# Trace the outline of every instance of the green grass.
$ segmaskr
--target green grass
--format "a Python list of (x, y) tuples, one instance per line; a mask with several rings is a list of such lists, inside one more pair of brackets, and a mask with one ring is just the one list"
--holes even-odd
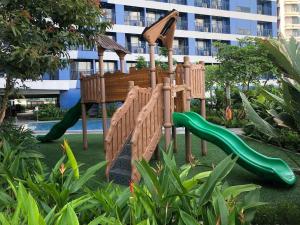
[[(289, 202), (289, 203), (293, 202), (299, 204), (300, 200), (300, 180), (293, 187), (288, 188), (275, 183), (266, 183), (263, 178), (250, 173), (238, 165), (236, 165), (226, 180), (229, 184), (239, 184), (254, 183), (262, 186), (261, 195), (261, 200), (263, 201), (275, 203)], [(66, 135), (64, 136), (69, 142), (78, 161), (84, 164), (84, 168), (95, 164), (105, 159), (102, 142), (102, 135), (96, 134), (88, 134), (89, 144), (89, 150), (85, 151), (82, 148), (82, 135)], [(193, 147), (193, 153), (195, 157), (203, 166), (198, 166), (194, 168), (193, 173), (209, 169), (212, 165), (216, 165), (226, 156), (225, 153), (216, 146), (208, 142), (208, 154), (205, 158), (200, 155), (200, 140), (194, 136), (192, 137)], [(278, 157), (283, 159), (293, 168), (300, 168), (300, 156), (287, 152), (285, 152), (276, 147), (251, 140), (246, 139), (245, 141), (252, 147), (263, 154), (273, 157)], [(61, 139), (51, 143), (38, 143), (39, 149), (45, 156), (45, 163), (50, 167), (52, 167), (62, 155), (62, 151), (60, 146), (63, 140)], [(176, 153), (176, 159), (179, 165), (185, 164), (184, 139), (184, 135), (178, 135), (178, 153)], [(95, 179), (106, 180), (103, 169)], [(299, 180), (299, 176), (297, 176), (298, 180)]]

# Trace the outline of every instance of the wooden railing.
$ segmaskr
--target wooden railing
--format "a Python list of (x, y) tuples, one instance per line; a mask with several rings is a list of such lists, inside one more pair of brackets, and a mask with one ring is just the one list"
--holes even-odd
[(101, 90), (100, 79), (100, 75), (96, 74), (97, 75), (89, 76), (82, 76), (80, 77), (81, 87), (81, 97), (83, 102), (86, 103), (90, 103), (88, 102), (95, 103), (100, 103), (101, 101)]
[(190, 79), (191, 97), (194, 98), (198, 98), (205, 99), (205, 77), (204, 68), (204, 64), (194, 64), (190, 66)]
[(130, 136), (135, 127), (136, 123), (136, 119), (138, 115), (141, 110), (148, 102), (151, 96), (151, 89), (141, 88), (135, 86), (130, 90), (124, 103), (114, 114), (111, 120), (110, 129), (109, 127), (108, 133), (105, 139), (106, 157), (107, 165), (106, 174), (108, 174), (113, 162), (117, 158), (121, 151), (124, 145)]
[[(133, 133), (131, 141), (132, 157), (132, 162), (137, 161), (144, 159), (149, 161), (154, 152), (157, 145), (160, 139), (161, 135), (161, 130), (163, 123), (163, 88), (162, 84), (158, 84), (154, 90), (153, 90), (151, 98), (141, 111), (137, 117), (136, 126)], [(134, 164), (132, 164), (132, 175), (131, 177), (133, 181), (138, 181), (140, 177)]]

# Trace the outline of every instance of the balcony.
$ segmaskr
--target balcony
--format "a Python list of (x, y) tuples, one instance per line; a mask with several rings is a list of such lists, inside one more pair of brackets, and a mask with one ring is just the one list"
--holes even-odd
[(204, 0), (195, 0), (194, 5), (194, 6), (199, 7), (209, 8), (210, 6), (210, 1)]
[(212, 24), (212, 33), (222, 33), (229, 34), (230, 32), (230, 26), (228, 25), (224, 25)]
[(188, 53), (188, 46), (176, 46), (178, 47), (173, 47), (173, 54), (176, 55), (187, 55)]
[(116, 20), (115, 13), (111, 12), (107, 12), (106, 14), (106, 11), (103, 17), (101, 17), (101, 21), (105, 22), (109, 22), (113, 24), (117, 23), (116, 22)]
[(138, 54), (145, 54), (147, 53), (147, 49), (145, 44), (135, 44), (127, 43), (126, 47), (131, 53)]
[(206, 32), (210, 32), (210, 24), (208, 23), (201, 23), (195, 22), (195, 31)]
[(140, 18), (133, 17), (127, 16), (125, 16), (124, 24), (126, 25), (137, 26), (144, 26), (145, 22), (144, 24), (144, 19), (140, 17)]
[(70, 80), (78, 80), (80, 78), (80, 74), (83, 73), (85, 75), (90, 75), (94, 74), (94, 73), (93, 69), (89, 69), (91, 70), (71, 70), (70, 75)]
[(151, 17), (147, 17), (146, 20), (146, 25), (149, 26), (150, 26), (158, 20), (159, 19), (155, 19)]
[(186, 5), (187, 4), (186, 0), (149, 0), (152, 1), (160, 2), (167, 3), (177, 4)]
[(183, 20), (178, 20), (176, 24), (176, 29), (181, 30), (187, 30), (188, 29), (188, 25), (187, 21)]
[(196, 55), (203, 56), (210, 56), (210, 52), (212, 50), (208, 47), (203, 47), (205, 48), (201, 47), (197, 47), (196, 50)]
[(257, 32), (257, 36), (262, 36), (267, 37), (272, 36), (272, 29), (258, 29)]
[(258, 4), (257, 9), (257, 14), (266, 15), (272, 15), (272, 9), (270, 7), (266, 7), (260, 6)]
[(224, 10), (229, 10), (229, 2), (227, 1), (222, 1), (220, 2), (216, 1), (212, 1), (211, 4), (211, 8), (215, 9)]

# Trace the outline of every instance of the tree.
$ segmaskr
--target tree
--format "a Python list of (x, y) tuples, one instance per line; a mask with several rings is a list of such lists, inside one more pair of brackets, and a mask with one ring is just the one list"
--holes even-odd
[[(238, 41), (238, 45), (234, 46), (219, 42), (215, 43), (215, 46), (218, 50), (217, 59), (220, 63), (220, 68), (223, 75), (218, 79), (224, 82), (226, 88), (227, 94), (226, 92), (227, 98), (230, 96), (230, 87), (235, 84), (241, 84), (244, 90), (249, 90), (250, 84), (254, 83), (258, 83), (264, 74), (271, 72), (276, 74), (276, 68), (268, 56), (268, 52), (266, 48), (264, 48), (259, 39), (246, 37), (248, 38), (240, 39)], [(228, 99), (228, 105), (230, 105), (230, 99)]]
[(0, 125), (4, 118), (8, 100), (10, 96), (14, 91), (18, 82), (23, 82), (26, 80), (38, 81), (45, 72), (53, 72), (66, 66), (68, 62), (68, 55), (67, 50), (72, 46), (77, 47), (83, 44), (89, 46), (94, 45), (94, 39), (99, 33), (104, 33), (107, 27), (110, 26), (107, 22), (101, 22), (102, 10), (100, 9), (98, 0), (83, 0), (79, 1), (67, 0), (46, 1), (40, 0), (3, 0), (0, 4), (0, 70), (5, 80), (5, 86), (0, 108)]
[(138, 56), (136, 60), (136, 68), (140, 70), (140, 69), (147, 68), (147, 63), (145, 57), (141, 56)]

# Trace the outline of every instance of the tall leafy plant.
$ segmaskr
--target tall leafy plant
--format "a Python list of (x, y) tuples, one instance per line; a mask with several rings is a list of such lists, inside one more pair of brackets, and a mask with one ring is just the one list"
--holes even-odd
[[(277, 128), (286, 128), (300, 132), (300, 91), (300, 45), (293, 37), (289, 40), (280, 39), (279, 41), (271, 39), (265, 40), (261, 40), (262, 45), (268, 50), (270, 59), (278, 68), (281, 72), (281, 74), (277, 75), (280, 82), (282, 95), (276, 95), (264, 89), (262, 93), (266, 98), (275, 102), (279, 105), (281, 110), (271, 109), (267, 112), (272, 116)], [(257, 128), (266, 134), (271, 137), (276, 137), (279, 135), (272, 126), (272, 125), (257, 115), (245, 96), (241, 92), (241, 95), (248, 118), (252, 121)]]

